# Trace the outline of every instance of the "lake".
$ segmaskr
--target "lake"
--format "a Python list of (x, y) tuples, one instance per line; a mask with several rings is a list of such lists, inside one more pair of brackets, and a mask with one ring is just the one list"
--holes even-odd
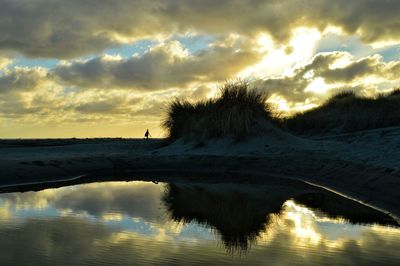
[(169, 183), (132, 181), (128, 182), (100, 182), (45, 189), (40, 191), (4, 193), (0, 195), (0, 265), (208, 265), (222, 264), (235, 265), (400, 265), (400, 230), (397, 223), (386, 215), (354, 202), (316, 188), (275, 183), (262, 185), (226, 183), (179, 182)]

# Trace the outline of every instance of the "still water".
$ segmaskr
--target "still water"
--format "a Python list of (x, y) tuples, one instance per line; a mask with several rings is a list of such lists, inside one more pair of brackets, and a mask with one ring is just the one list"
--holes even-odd
[(133, 181), (94, 183), (42, 190), (37, 192), (11, 193), (0, 194), (0, 265), (7, 265), (208, 265), (369, 265), (400, 265), (400, 231), (395, 222), (386, 216), (344, 199), (312, 189), (273, 185), (268, 185), (184, 183), (158, 183)]

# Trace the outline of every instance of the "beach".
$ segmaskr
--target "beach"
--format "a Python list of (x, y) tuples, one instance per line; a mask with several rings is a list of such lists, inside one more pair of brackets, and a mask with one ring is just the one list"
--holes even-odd
[(183, 179), (212, 179), (227, 182), (244, 181), (250, 183), (261, 183), (268, 179), (277, 177), (302, 181), (330, 190), (388, 213), (396, 217), (400, 217), (400, 168), (399, 164), (400, 154), (400, 127), (393, 127), (336, 135), (327, 135), (311, 138), (299, 137), (274, 131), (264, 136), (249, 138), (239, 143), (229, 138), (213, 140), (207, 143), (193, 143), (180, 140), (167, 145), (164, 139), (57, 139), (35, 140), (0, 140), (0, 181), (3, 190), (9, 187), (25, 185), (30, 186), (42, 182), (55, 182), (79, 178), (83, 183), (86, 178), (121, 178), (146, 179), (154, 181), (161, 181), (178, 174)]

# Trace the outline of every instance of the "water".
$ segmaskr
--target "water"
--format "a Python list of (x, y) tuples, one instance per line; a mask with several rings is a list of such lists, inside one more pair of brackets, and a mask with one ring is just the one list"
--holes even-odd
[(86, 184), (32, 192), (0, 194), (0, 265), (159, 265), (219, 265), (223, 264), (236, 265), (396, 265), (400, 265), (400, 231), (393, 220), (386, 216), (334, 195), (310, 188), (275, 184), (267, 185), (184, 183), (169, 184), (133, 181), (129, 182), (110, 182)]

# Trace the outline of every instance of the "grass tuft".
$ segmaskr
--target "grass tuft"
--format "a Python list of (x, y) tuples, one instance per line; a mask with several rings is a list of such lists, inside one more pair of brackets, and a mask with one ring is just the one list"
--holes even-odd
[(194, 103), (182, 100), (176, 99), (171, 102), (168, 108), (166, 117), (162, 125), (167, 130), (169, 139), (175, 140), (179, 138), (190, 140), (204, 141), (214, 138), (229, 136), (239, 140), (262, 131), (263, 126), (272, 119), (270, 108), (265, 102), (267, 98), (266, 95), (254, 89), (250, 89), (248, 83), (241, 81), (235, 82), (228, 82), (221, 88), (218, 96), (214, 98)]

